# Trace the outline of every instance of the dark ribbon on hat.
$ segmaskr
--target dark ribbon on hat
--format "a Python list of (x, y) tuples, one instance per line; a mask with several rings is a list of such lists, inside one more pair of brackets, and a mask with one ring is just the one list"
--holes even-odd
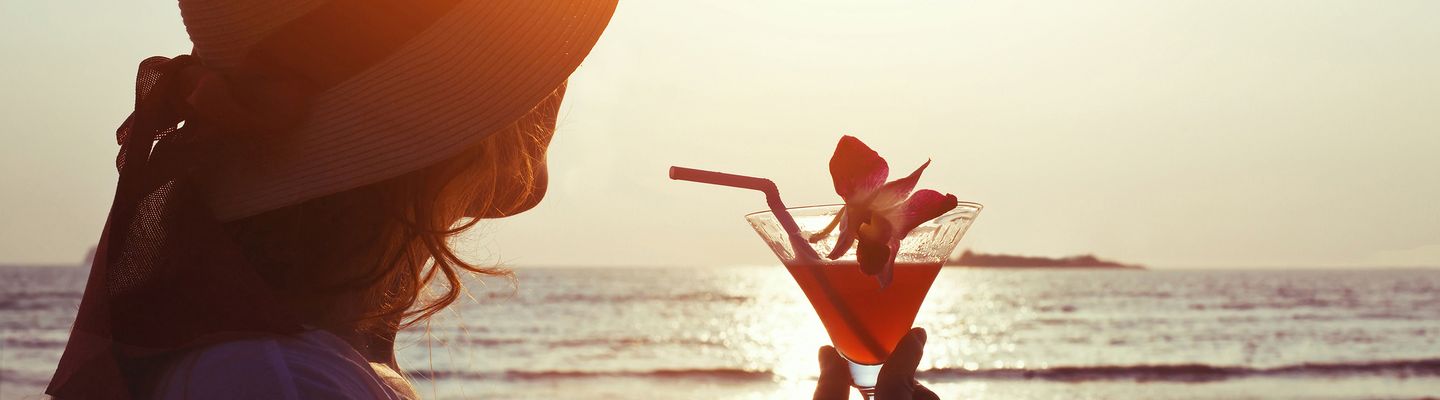
[(195, 56), (153, 57), (141, 62), (137, 78), (135, 110), (117, 131), (119, 179), (111, 210), (99, 243), (70, 340), (46, 393), (61, 399), (129, 399), (147, 395), (160, 369), (179, 351), (228, 340), (301, 331), (300, 321), (280, 302), (205, 205), (204, 179), (214, 160), (231, 159), (262, 147), (266, 137), (284, 134), (302, 122), (310, 98), (380, 62), (454, 7), (458, 0), (419, 1), (351, 0), (330, 2), (284, 25), (252, 48), (242, 66), (222, 72), (202, 65)]

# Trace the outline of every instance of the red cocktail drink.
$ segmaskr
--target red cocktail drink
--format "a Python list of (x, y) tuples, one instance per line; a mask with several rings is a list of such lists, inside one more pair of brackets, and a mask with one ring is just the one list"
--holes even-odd
[(929, 161), (905, 177), (887, 182), (888, 167), (884, 159), (852, 136), (842, 137), (830, 164), (833, 184), (845, 204), (787, 208), (781, 200), (777, 186), (769, 179), (671, 166), (670, 178), (764, 192), (769, 210), (746, 215), (747, 220), (795, 278), (817, 313), (838, 351), (849, 360), (852, 382), (865, 399), (874, 399), (879, 371), (909, 329), (936, 276), (982, 207), (978, 204), (958, 201), (954, 195), (914, 187)]
[[(831, 253), (836, 247), (837, 235), (821, 235), (843, 206), (834, 205), (786, 208), (780, 217), (771, 211), (755, 212), (745, 217), (792, 275), (816, 311), (837, 350), (851, 363), (851, 375), (855, 385), (867, 399), (871, 398), (879, 369), (902, 338), (910, 329), (922, 304), (941, 268), (981, 209), (979, 203), (959, 202), (955, 208), (940, 216), (921, 223), (899, 240), (893, 274), (888, 285), (882, 285), (876, 276), (863, 272), (853, 246), (833, 258), (818, 256)], [(814, 238), (813, 243), (799, 238)]]
[[(917, 313), (942, 264), (938, 262), (926, 263), (896, 264), (893, 282), (883, 289), (874, 277), (861, 272), (858, 263), (852, 261), (848, 263), (823, 264), (788, 262), (787, 267), (813, 306), (826, 329), (835, 347), (848, 359), (857, 363), (871, 365), (884, 363), (895, 345), (910, 329)], [(821, 279), (825, 279), (838, 295), (834, 300), (828, 297), (821, 288)], [(859, 326), (852, 326), (846, 322), (841, 310), (848, 310)], [(865, 343), (868, 336), (879, 349), (873, 349)]]

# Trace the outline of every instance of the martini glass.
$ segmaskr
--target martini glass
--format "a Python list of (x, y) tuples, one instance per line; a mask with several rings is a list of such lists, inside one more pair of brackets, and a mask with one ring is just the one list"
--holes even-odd
[[(867, 400), (872, 399), (879, 371), (896, 345), (910, 329), (918, 311), (941, 267), (982, 208), (980, 204), (961, 201), (956, 208), (915, 228), (900, 243), (891, 284), (883, 289), (875, 277), (862, 272), (856, 259), (855, 246), (836, 260), (813, 256), (828, 254), (835, 245), (837, 235), (833, 233), (810, 244), (815, 251), (796, 251), (789, 233), (771, 211), (756, 212), (744, 216), (789, 271), (816, 311), (834, 346), (849, 363), (852, 383)], [(807, 238), (824, 229), (841, 209), (842, 204), (786, 208), (793, 218), (801, 236)]]

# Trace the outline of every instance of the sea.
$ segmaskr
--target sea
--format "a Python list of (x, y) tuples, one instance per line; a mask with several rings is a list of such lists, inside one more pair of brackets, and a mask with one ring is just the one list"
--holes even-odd
[[(1097, 270), (944, 268), (915, 321), (930, 333), (918, 379), (947, 399), (1440, 399), (1440, 270)], [(809, 399), (818, 373), (817, 349), (828, 342), (823, 328), (786, 270), (777, 265), (712, 268), (519, 268), (514, 282), (501, 279), (471, 280), (468, 297), (429, 322), (401, 333), (400, 363), (427, 399)], [(0, 399), (38, 399), (62, 350), (83, 288), (85, 268), (0, 266)]]

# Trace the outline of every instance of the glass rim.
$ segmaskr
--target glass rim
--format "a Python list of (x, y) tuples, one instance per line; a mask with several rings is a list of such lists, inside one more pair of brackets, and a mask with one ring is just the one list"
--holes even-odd
[[(968, 212), (978, 212), (983, 210), (983, 205), (977, 202), (965, 201), (958, 201), (955, 208), (936, 218), (938, 218), (957, 213)], [(840, 203), (833, 203), (829, 204), (823, 204), (788, 207), (784, 210), (793, 213), (796, 211), (817, 209), (833, 207), (842, 207), (846, 204)], [(765, 214), (773, 214), (772, 210), (766, 209), (745, 214), (744, 218), (748, 219)]]

